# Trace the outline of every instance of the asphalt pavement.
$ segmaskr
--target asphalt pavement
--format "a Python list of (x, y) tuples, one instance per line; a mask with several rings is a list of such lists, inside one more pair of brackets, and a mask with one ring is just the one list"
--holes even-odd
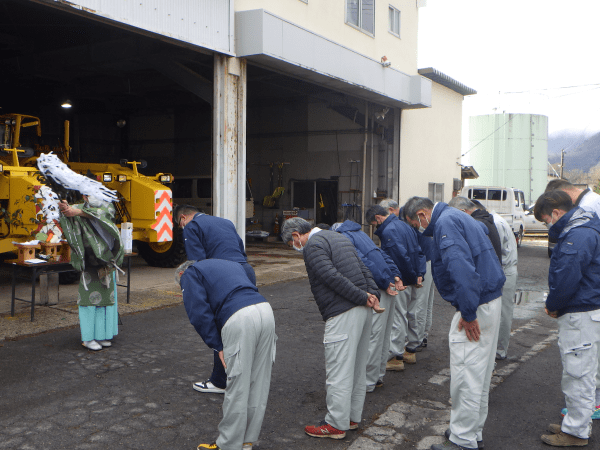
[[(222, 395), (197, 393), (191, 383), (206, 379), (210, 374), (212, 354), (189, 323), (183, 305), (178, 305), (126, 316), (112, 347), (98, 352), (87, 351), (79, 344), (77, 328), (57, 330), (31, 337), (0, 342), (0, 449), (195, 449), (200, 442), (214, 442), (221, 417)], [(262, 286), (260, 291), (274, 308), (278, 341), (268, 406), (260, 439), (254, 449), (328, 449), (373, 450), (424, 449), (441, 440), (449, 420), (449, 362), (447, 333), (454, 310), (436, 294), (434, 309), (434, 324), (427, 349), (417, 354), (417, 364), (386, 375), (383, 387), (367, 395), (361, 428), (339, 441), (311, 438), (303, 433), (304, 425), (317, 423), (325, 414), (325, 376), (322, 340), (324, 325), (305, 279)], [(556, 343), (557, 323), (542, 312), (548, 263), (546, 247), (533, 243), (519, 249), (519, 288), (525, 290), (516, 311), (508, 359), (498, 363), (490, 399), (490, 411), (484, 434), (485, 448), (490, 450), (550, 448), (538, 439), (549, 423), (560, 423), (560, 410), (564, 405), (560, 384), (561, 365)], [(595, 429), (589, 448), (597, 448), (600, 432)]]

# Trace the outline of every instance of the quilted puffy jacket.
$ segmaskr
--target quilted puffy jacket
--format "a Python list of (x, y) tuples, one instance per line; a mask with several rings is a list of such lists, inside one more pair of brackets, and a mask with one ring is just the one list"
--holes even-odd
[(311, 236), (303, 250), (304, 259), (312, 292), (324, 321), (343, 313), (357, 306), (366, 306), (368, 297), (367, 293), (375, 294), (379, 299), (380, 295), (372, 275), (359, 257), (352, 242), (344, 236), (336, 232), (323, 230)]

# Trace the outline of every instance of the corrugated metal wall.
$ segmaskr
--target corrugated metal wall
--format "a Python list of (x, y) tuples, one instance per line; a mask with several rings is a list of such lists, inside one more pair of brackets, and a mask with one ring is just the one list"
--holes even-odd
[(480, 176), (474, 180), (467, 180), (467, 185), (478, 185), (512, 187), (524, 190), (526, 204), (531, 204), (543, 193), (547, 182), (547, 160), (548, 118), (542, 115), (520, 114), (495, 114), (471, 117), (469, 128), (470, 144), (469, 159), (468, 164), (473, 166)]
[(148, 31), (193, 44), (208, 49), (226, 53), (233, 53), (233, 0), (71, 0), (67, 1), (59, 0), (54, 0), (55, 3), (63, 4), (88, 13), (100, 16)]

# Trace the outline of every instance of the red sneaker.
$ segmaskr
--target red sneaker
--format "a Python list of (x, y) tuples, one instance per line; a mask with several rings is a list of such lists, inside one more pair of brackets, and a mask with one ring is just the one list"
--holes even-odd
[(322, 421), (316, 426), (306, 426), (305, 431), (308, 435), (314, 437), (323, 438), (342, 439), (346, 436), (346, 432), (342, 430), (339, 430), (330, 425), (326, 421)]
[(357, 430), (359, 428), (359, 424), (355, 422), (350, 421), (349, 431), (350, 430)]

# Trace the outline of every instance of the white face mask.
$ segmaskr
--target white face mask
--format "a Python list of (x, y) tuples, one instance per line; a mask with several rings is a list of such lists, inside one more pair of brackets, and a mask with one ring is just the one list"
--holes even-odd
[(300, 245), (300, 247), (297, 247), (294, 240), (293, 242), (292, 240), (293, 244), (293, 248), (297, 251), (302, 253), (304, 248), (302, 245), (301, 241), (299, 239)]
[(550, 216), (551, 218), (551, 222), (546, 224), (546, 226), (549, 230), (554, 224), (552, 214), (552, 212)]
[(425, 228), (421, 226), (419, 226), (419, 232), (422, 233), (424, 232), (426, 228)]

